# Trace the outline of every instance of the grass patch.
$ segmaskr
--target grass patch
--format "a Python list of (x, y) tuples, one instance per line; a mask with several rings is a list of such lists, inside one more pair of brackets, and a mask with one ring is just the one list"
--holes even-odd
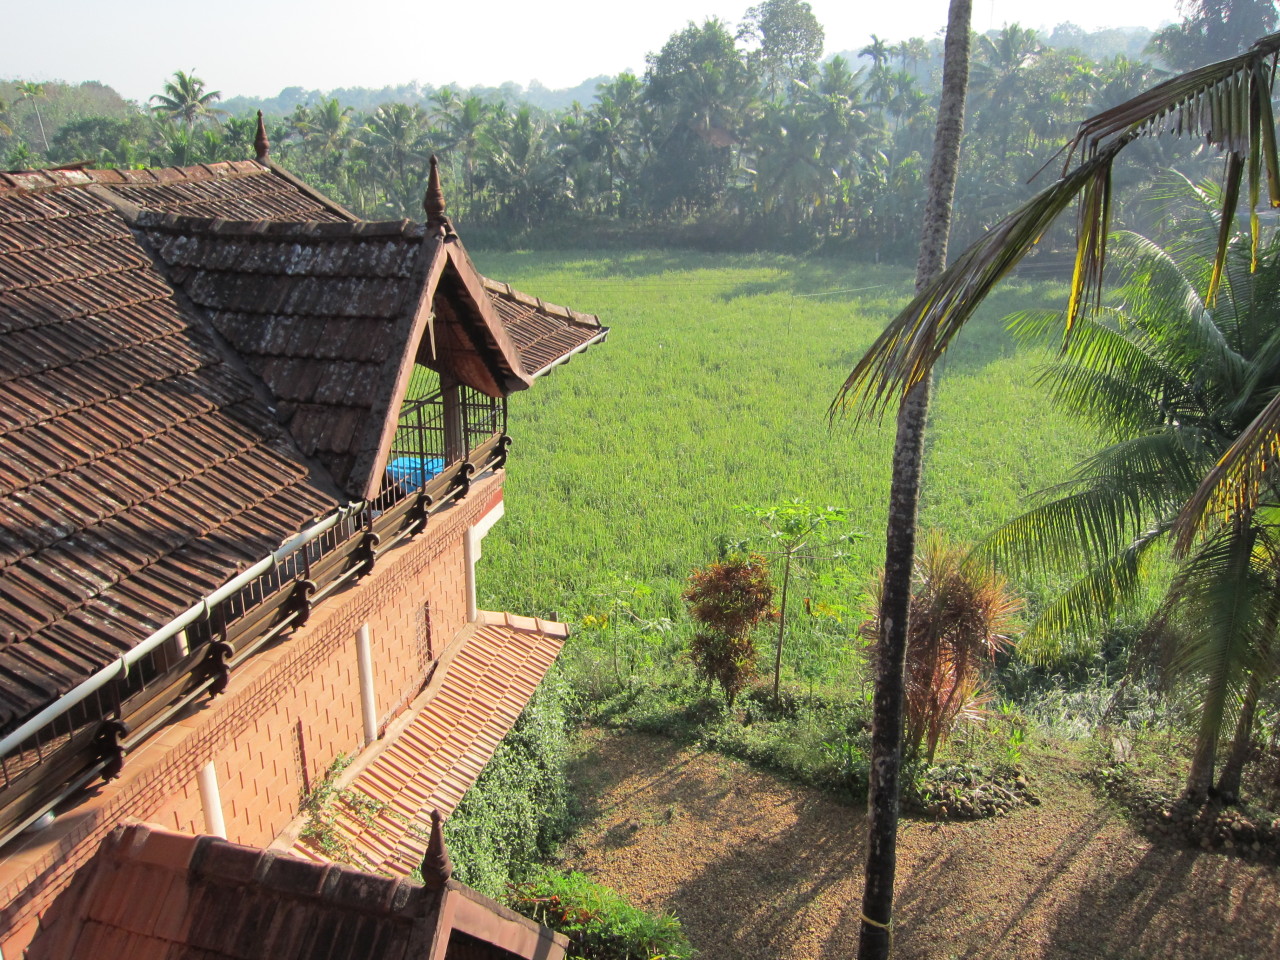
[[(515, 440), (506, 488), (509, 515), (486, 540), (480, 587), (484, 602), (498, 608), (576, 619), (595, 612), (593, 597), (627, 576), (653, 589), (653, 614), (675, 618), (689, 570), (716, 557), (716, 542), (746, 533), (750, 523), (734, 506), (769, 506), (795, 497), (849, 508), (851, 529), (867, 534), (841, 567), (850, 574), (835, 599), (841, 606), (864, 589), (881, 558), (892, 439), (891, 423), (855, 430), (845, 420), (829, 426), (828, 405), (858, 356), (911, 293), (911, 275), (903, 268), (769, 255), (718, 256), (641, 251), (614, 255), (508, 253), (475, 255), (481, 270), (549, 300), (598, 314), (613, 329), (607, 342), (511, 399), (509, 429)], [(1060, 285), (1010, 283), (998, 291), (948, 355), (939, 372), (921, 511), (921, 526), (940, 529), (955, 541), (972, 541), (1019, 510), (1027, 493), (1064, 478), (1065, 470), (1087, 448), (1086, 437), (1048, 404), (1033, 379), (1042, 351), (1017, 347), (1000, 321), (1010, 311), (1061, 303)]]

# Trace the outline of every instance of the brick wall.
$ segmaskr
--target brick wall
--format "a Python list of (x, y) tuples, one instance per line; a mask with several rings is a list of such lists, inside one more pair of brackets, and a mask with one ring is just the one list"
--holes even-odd
[(380, 557), (371, 575), (318, 603), (306, 625), (235, 671), (224, 695), (199, 704), (192, 714), (168, 726), (127, 759), (123, 775), (68, 813), (19, 853), (0, 861), (0, 950), (12, 959), (34, 934), (34, 921), (119, 820), (134, 817), (186, 832), (205, 832), (196, 778), (199, 769), (214, 762), (229, 840), (260, 846), (268, 845), (298, 812), (300, 797), (322, 777), (339, 755), (358, 753), (363, 743), (355, 633), (364, 622), (370, 627), (379, 732), (421, 689), (429, 663), (466, 622), (467, 600), (463, 535), (502, 499), (501, 474), (474, 485), (467, 499), (434, 515), (423, 534)]

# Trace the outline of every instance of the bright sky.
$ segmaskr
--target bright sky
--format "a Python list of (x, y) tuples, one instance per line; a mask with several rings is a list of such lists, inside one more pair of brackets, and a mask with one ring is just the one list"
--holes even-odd
[[(0, 77), (28, 80), (103, 81), (130, 99), (145, 100), (177, 69), (190, 70), (225, 95), (275, 96), (286, 85), (326, 90), (344, 86), (379, 86), (417, 81), (434, 86), (540, 82), (552, 89), (571, 87), (594, 76), (644, 68), (645, 57), (689, 21), (716, 16), (735, 26), (755, 0), (642, 0), (637, 4), (608, 0), (467, 0), (461, 4), (402, 0), (315, 0), (289, 4), (276, 0), (223, 0), (216, 4), (174, 3), (121, 13), (89, 0), (12, 4), (4, 17), (6, 35)], [(945, 25), (947, 0), (890, 0), (871, 4), (846, 0), (809, 0), (825, 30), (827, 53), (862, 48), (872, 33), (890, 41), (937, 35)], [(1126, 26), (1155, 27), (1179, 19), (1176, 0), (1081, 0), (1062, 6), (1017, 0), (974, 0), (974, 28), (981, 31), (1013, 22), (1040, 29), (1066, 19), (1086, 29)]]

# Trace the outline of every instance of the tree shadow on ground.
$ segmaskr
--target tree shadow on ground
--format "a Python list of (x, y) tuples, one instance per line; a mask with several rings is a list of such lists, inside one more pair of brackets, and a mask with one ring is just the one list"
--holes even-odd
[[(794, 823), (787, 828), (751, 834), (716, 860), (707, 863), (678, 886), (670, 899), (694, 941), (709, 957), (755, 957), (814, 956), (822, 935), (820, 917), (848, 897), (851, 878), (860, 877), (865, 854), (865, 815), (822, 798), (806, 798), (796, 803)], [(839, 956), (853, 956), (847, 948)]]
[(1054, 940), (1078, 948), (1063, 956), (1134, 958), (1171, 958), (1212, 956), (1225, 960), (1280, 956), (1280, 921), (1277, 916), (1275, 868), (1261, 865), (1245, 865), (1224, 856), (1160, 841), (1139, 854), (1136, 850), (1131, 867), (1119, 871), (1094, 864), (1073, 900), (1056, 913), (1051, 934)]
[[(1280, 921), (1276, 913), (1278, 883), (1275, 868), (1196, 851), (1165, 841), (1151, 843), (1115, 815), (1113, 808), (1072, 776), (1055, 777), (1042, 805), (992, 820), (948, 824), (906, 819), (900, 834), (894, 955), (897, 960), (1025, 960), (1131, 960), (1165, 958), (1228, 960), (1280, 956)], [(597, 743), (588, 756), (595, 782), (596, 821), (584, 830), (578, 867), (647, 908), (674, 912), (705, 957), (834, 960), (856, 956), (865, 847), (865, 815), (808, 788), (798, 787), (731, 760), (648, 735), (620, 734)]]

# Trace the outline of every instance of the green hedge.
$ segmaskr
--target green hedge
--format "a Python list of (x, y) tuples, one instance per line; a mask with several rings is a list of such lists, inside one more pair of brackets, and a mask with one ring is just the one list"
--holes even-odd
[(551, 869), (543, 869), (512, 889), (510, 899), (513, 908), (570, 937), (569, 957), (584, 960), (685, 960), (695, 955), (677, 918), (670, 915), (655, 915), (631, 905), (612, 889), (595, 883), (579, 872), (564, 874)]
[(457, 879), (495, 899), (504, 900), (509, 885), (524, 879), (536, 864), (548, 858), (571, 825), (568, 788), (565, 773), (568, 751), (567, 716), (570, 698), (568, 686), (556, 669), (544, 680), (488, 765), (445, 824), (444, 832)]

